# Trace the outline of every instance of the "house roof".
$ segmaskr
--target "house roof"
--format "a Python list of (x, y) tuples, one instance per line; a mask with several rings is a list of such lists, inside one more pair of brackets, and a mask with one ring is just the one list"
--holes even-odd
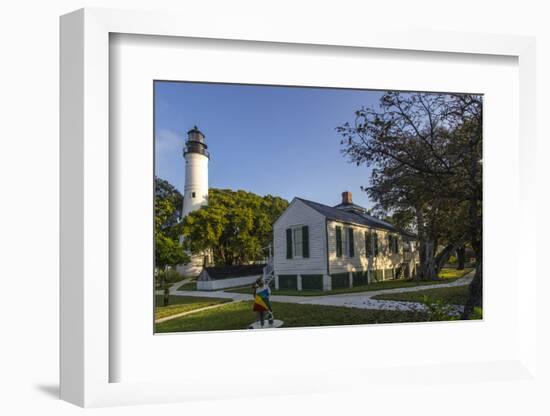
[[(327, 218), (333, 220), (357, 224), (374, 228), (383, 229), (395, 232), (412, 237), (417, 237), (412, 234), (399, 229), (393, 225), (387, 222), (364, 213), (359, 213), (355, 211), (348, 211), (338, 208), (340, 206), (344, 206), (341, 204), (333, 207), (296, 197), (296, 199), (299, 200), (311, 208), (315, 210)], [(359, 208), (363, 208), (358, 206), (357, 206)]]

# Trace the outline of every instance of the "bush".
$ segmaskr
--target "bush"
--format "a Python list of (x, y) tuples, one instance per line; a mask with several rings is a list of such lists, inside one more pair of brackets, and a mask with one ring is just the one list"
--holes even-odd
[(457, 264), (458, 262), (458, 260), (456, 256), (451, 255), (448, 260), (448, 263), (451, 264)]
[(482, 308), (478, 307), (474, 307), (473, 311), (472, 312), (469, 317), (470, 320), (483, 319), (483, 317)]
[(183, 279), (182, 278), (182, 277), (176, 270), (172, 269), (168, 269), (166, 270), (162, 270), (157, 272), (156, 277), (156, 282), (158, 286), (162, 285), (163, 281), (163, 280), (168, 284), (177, 282)]
[(426, 308), (428, 313), (428, 321), (437, 321), (454, 320), (458, 319), (453, 306), (448, 304), (440, 299), (434, 299), (427, 295), (424, 295), (422, 302)]

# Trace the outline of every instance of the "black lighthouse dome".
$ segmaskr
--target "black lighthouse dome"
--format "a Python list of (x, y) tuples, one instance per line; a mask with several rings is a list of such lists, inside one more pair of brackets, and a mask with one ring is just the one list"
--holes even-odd
[(196, 153), (201, 154), (209, 158), (210, 156), (207, 150), (208, 147), (205, 142), (205, 135), (195, 126), (187, 132), (188, 138), (186, 142), (186, 145), (183, 152), (184, 156), (189, 153)]

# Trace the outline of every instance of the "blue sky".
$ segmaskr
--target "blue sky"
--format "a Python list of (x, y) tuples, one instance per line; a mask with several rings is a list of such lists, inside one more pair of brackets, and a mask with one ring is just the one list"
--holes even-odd
[(334, 127), (354, 119), (354, 112), (362, 106), (376, 105), (382, 93), (378, 91), (260, 86), (171, 82), (155, 82), (155, 163), (156, 175), (167, 180), (182, 192), (184, 185), (184, 162), (182, 153), (187, 131), (195, 125), (205, 134), (211, 157), (209, 165), (209, 186), (217, 188), (243, 189), (262, 195), (272, 194), (290, 200), (296, 196), (331, 205), (339, 204), (342, 191), (351, 191), (355, 203), (367, 207), (372, 205), (359, 186), (368, 184), (370, 172), (366, 167), (349, 163), (341, 153), (340, 138)]

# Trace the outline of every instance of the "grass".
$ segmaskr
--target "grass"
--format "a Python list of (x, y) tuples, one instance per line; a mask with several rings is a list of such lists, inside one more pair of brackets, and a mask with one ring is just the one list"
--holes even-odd
[(462, 270), (458, 270), (454, 268), (442, 268), (438, 276), (441, 279), (454, 279), (459, 278), (464, 276), (473, 270), (473, 268), (466, 268)]
[[(165, 283), (169, 286), (180, 281), (187, 279), (192, 279), (194, 282), (196, 279), (196, 277), (192, 277), (184, 275), (179, 274), (173, 270), (169, 270), (169, 272), (165, 281)], [(156, 290), (160, 290), (164, 289), (163, 284), (159, 275), (155, 276), (155, 288)], [(159, 273), (164, 274), (164, 271)]]
[[(338, 294), (354, 293), (380, 290), (401, 288), (450, 283), (462, 277), (473, 269), (456, 270), (443, 268), (439, 275), (439, 280), (432, 281), (400, 280), (391, 280), (379, 282), (375, 282), (367, 285), (356, 286), (352, 288), (342, 288), (329, 291), (315, 290), (305, 290), (301, 291), (285, 289), (278, 290), (272, 289), (272, 295), (303, 296), (326, 296)], [(252, 289), (249, 285), (244, 287), (235, 288), (225, 290), (226, 292), (237, 293), (252, 294)]]
[(176, 289), (179, 291), (196, 291), (197, 289), (197, 282), (195, 281), (191, 281), (193, 282), (188, 282), (183, 284)]
[[(165, 307), (163, 306), (155, 306), (155, 319), (158, 319), (181, 313), (190, 311), (213, 305), (229, 302), (232, 300), (228, 299), (224, 299), (204, 297), (180, 296), (170, 296), (169, 301), (169, 305)], [(155, 305), (163, 305), (163, 296), (158, 294), (155, 298)]]
[(468, 285), (464, 285), (460, 286), (429, 289), (413, 292), (389, 294), (385, 294), (374, 296), (373, 299), (416, 302), (423, 302), (425, 296), (427, 296), (433, 300), (440, 300), (448, 304), (457, 305), (464, 305), (468, 298)]
[[(300, 327), (367, 324), (409, 322), (421, 322), (427, 320), (427, 315), (422, 312), (414, 312), (371, 310), (331, 306), (292, 304), (288, 303), (272, 302), (275, 318), (284, 321), (283, 327)], [(199, 312), (164, 322), (156, 324), (156, 332), (162, 333), (173, 332), (228, 330), (246, 329), (256, 318), (251, 301), (242, 301)]]

